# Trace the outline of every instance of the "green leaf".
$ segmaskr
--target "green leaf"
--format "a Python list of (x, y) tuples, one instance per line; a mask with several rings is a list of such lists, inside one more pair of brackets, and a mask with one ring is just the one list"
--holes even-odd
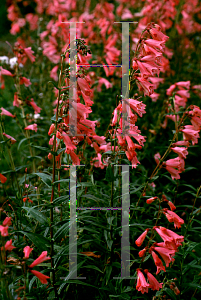
[(36, 276), (32, 276), (34, 277), (30, 280), (29, 285), (29, 293), (31, 290), (33, 285), (37, 278)]
[(113, 172), (113, 170), (111, 166), (112, 165), (109, 165), (106, 170), (106, 174), (105, 179), (110, 182), (114, 181), (115, 179)]
[(51, 187), (51, 183), (52, 177), (50, 175), (43, 173), (32, 173), (35, 175), (39, 176), (44, 183), (49, 187)]
[(201, 285), (200, 285), (196, 283), (190, 283), (188, 284), (190, 287), (197, 288), (195, 289), (201, 290)]
[(32, 218), (36, 219), (39, 223), (44, 224), (48, 224), (47, 218), (40, 212), (36, 209), (32, 207), (31, 208), (29, 207), (21, 207), (24, 209), (28, 212), (29, 215), (27, 216), (31, 215)]
[(58, 205), (59, 204), (64, 202), (69, 201), (69, 195), (64, 195), (66, 196), (61, 196), (55, 199), (54, 199), (53, 203)]
[(36, 247), (41, 251), (47, 250), (47, 246), (51, 245), (50, 244), (49, 240), (43, 236), (35, 233), (31, 233), (23, 231), (19, 231), (17, 232), (21, 233), (29, 238)]
[(170, 299), (177, 300), (177, 298), (175, 294), (171, 289), (167, 288), (163, 290), (166, 292), (167, 292), (167, 294), (172, 298)]
[(103, 199), (98, 198), (93, 195), (89, 194), (85, 194), (80, 197), (82, 198), (86, 198), (91, 199), (97, 202), (102, 201), (100, 202), (105, 202), (105, 200)]
[(105, 273), (99, 269), (99, 268), (94, 265), (88, 265), (86, 266), (81, 267), (83, 268), (87, 268), (97, 270), (98, 272)]
[(57, 151), (58, 156), (61, 152), (62, 153), (65, 149), (66, 151), (66, 148), (62, 148), (58, 150)]
[(109, 249), (111, 250), (112, 244), (113, 244), (113, 240), (111, 240), (109, 234), (111, 233), (108, 233), (105, 229), (104, 231), (104, 235)]
[(62, 180), (55, 181), (54, 184), (56, 184), (64, 182), (70, 182), (70, 179), (60, 179)]
[(54, 236), (55, 240), (60, 240), (64, 237), (67, 236), (67, 235), (69, 231), (69, 223), (67, 220), (66, 223), (61, 226), (55, 234)]
[(31, 144), (31, 147), (33, 147), (40, 150), (45, 151), (48, 153), (50, 152), (50, 149), (46, 147), (39, 146)]
[(78, 280), (74, 279), (76, 280), (69, 280), (61, 285), (58, 291), (58, 294), (60, 294), (63, 289), (66, 285), (70, 283), (79, 284), (92, 287), (97, 289), (97, 287), (89, 284), (83, 281)]
[(107, 285), (110, 279), (111, 274), (112, 270), (112, 266), (111, 265), (107, 265), (106, 268), (106, 285)]
[(37, 134), (33, 135), (31, 137), (22, 139), (19, 143), (18, 145), (18, 149), (17, 147), (18, 151), (20, 147), (23, 142), (27, 140), (40, 137), (44, 137), (45, 136), (40, 134)]

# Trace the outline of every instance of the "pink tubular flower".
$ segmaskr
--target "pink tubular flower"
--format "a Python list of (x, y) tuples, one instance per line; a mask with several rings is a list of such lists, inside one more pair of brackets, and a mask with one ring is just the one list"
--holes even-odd
[(116, 125), (118, 118), (117, 108), (116, 107), (113, 113), (113, 114), (112, 124), (110, 125), (115, 126)]
[(180, 177), (181, 176), (178, 174), (182, 172), (171, 167), (168, 167), (167, 165), (166, 169), (171, 175), (171, 176), (173, 180), (176, 179), (180, 179)]
[(176, 84), (171, 85), (167, 90), (166, 93), (167, 95), (171, 96), (173, 92), (176, 87)]
[(181, 169), (182, 159), (179, 157), (175, 157), (177, 158), (167, 160), (165, 164), (167, 164), (165, 165), (173, 168), (178, 168), (179, 170)]
[(146, 105), (145, 104), (144, 105), (142, 101), (138, 101), (134, 99), (125, 99), (128, 104), (129, 102), (130, 107), (137, 113), (138, 113), (141, 118), (143, 113), (144, 114), (146, 113), (145, 109)]
[(53, 68), (50, 73), (50, 77), (56, 81), (58, 80), (57, 69), (58, 71), (59, 66), (57, 65), (54, 67)]
[(12, 76), (14, 75), (9, 71), (5, 69), (2, 68), (2, 66), (0, 66), (0, 78), (1, 76), (1, 75)]
[(33, 64), (34, 60), (35, 62), (35, 56), (33, 55), (34, 51), (31, 50), (31, 47), (27, 47), (29, 48), (24, 48), (24, 51), (25, 53)]
[(184, 236), (180, 236), (174, 232), (170, 230), (165, 228), (166, 227), (159, 226), (159, 229), (162, 230), (163, 234), (172, 238), (173, 238), (173, 242), (167, 244), (167, 242), (165, 243), (164, 241), (164, 245), (159, 245), (165, 248), (166, 247), (170, 249), (176, 249), (181, 245), (184, 240)]
[(186, 90), (180, 90), (176, 92), (179, 96), (187, 98), (191, 97), (190, 96), (189, 92)]
[(30, 84), (31, 85), (30, 79), (28, 79), (25, 77), (20, 77), (20, 83), (19, 81), (20, 85), (24, 84), (27, 88)]
[(184, 220), (180, 218), (177, 214), (172, 211), (164, 209), (164, 213), (167, 218), (169, 222), (174, 222), (174, 227), (179, 229), (180, 227), (181, 229), (181, 225), (184, 224)]
[(47, 282), (48, 284), (47, 279), (51, 277), (45, 275), (40, 272), (35, 270), (31, 270), (30, 272), (36, 276), (37, 278), (38, 276), (38, 278), (42, 284), (47, 284)]
[(194, 129), (196, 130), (200, 130), (201, 128), (201, 121), (200, 117), (194, 116), (192, 116), (190, 120), (192, 125), (193, 125)]
[(37, 132), (37, 124), (35, 123), (30, 125), (29, 125), (24, 129), (27, 130), (32, 130), (36, 132)]
[(155, 229), (160, 236), (163, 240), (165, 244), (167, 247), (173, 243), (174, 241), (173, 237), (171, 237), (168, 235), (166, 233), (163, 229), (163, 227), (159, 227), (161, 228), (155, 228)]
[(2, 109), (1, 115), (4, 115), (14, 118), (16, 117), (11, 113), (2, 107), (1, 106), (1, 111)]
[[(184, 162), (183, 158), (179, 157), (176, 158), (167, 160), (164, 164), (166, 169), (170, 172), (172, 179), (180, 179), (179, 172), (180, 174), (183, 170), (184, 172)], [(178, 170), (176, 169), (174, 168), (178, 168)]]
[(154, 156), (154, 158), (157, 164), (159, 164), (160, 160), (159, 160), (161, 157), (160, 153), (156, 153)]
[(150, 230), (148, 229), (146, 229), (138, 238), (135, 242), (135, 243), (139, 248), (141, 246), (146, 236), (148, 231)]
[(146, 79), (151, 75), (153, 74), (149, 72), (142, 62), (141, 62), (137, 60), (136, 61), (136, 62), (140, 71), (141, 77), (145, 78)]
[(150, 273), (149, 273), (147, 269), (146, 270), (145, 268), (144, 273), (148, 275), (147, 276), (149, 283), (149, 288), (151, 288), (153, 290), (160, 290), (158, 289), (162, 288), (162, 284), (164, 283), (159, 283), (154, 276)]
[(66, 149), (66, 153), (68, 153), (69, 155), (70, 151), (72, 151), (76, 149), (76, 148), (75, 144), (74, 146), (69, 136), (63, 131), (62, 133), (62, 137), (64, 144), (65, 142)]
[(192, 141), (192, 145), (194, 145), (198, 143), (199, 133), (199, 129), (198, 131), (193, 129), (195, 128), (191, 125), (186, 125), (183, 130), (180, 131), (183, 132), (183, 136), (185, 141)]
[(174, 211), (176, 208), (172, 202), (170, 201), (168, 201), (168, 204), (171, 209), (171, 211)]
[(141, 269), (137, 269), (137, 283), (136, 288), (139, 292), (140, 290), (143, 295), (145, 292), (148, 293), (148, 289), (149, 285), (146, 281), (146, 280), (143, 274), (140, 270)]
[(148, 204), (150, 204), (157, 199), (159, 198), (157, 197), (152, 197), (146, 200), (147, 205)]
[(10, 139), (12, 145), (13, 144), (17, 142), (12, 136), (11, 136), (5, 133), (2, 134), (7, 138)]
[(8, 241), (7, 241), (4, 247), (0, 247), (2, 248), (0, 249), (3, 250), (3, 248), (5, 248), (5, 251), (11, 251), (15, 248), (17, 248), (13, 246), (12, 243), (12, 239)]
[(152, 84), (147, 80), (142, 77), (138, 76), (137, 79), (136, 84), (137, 84), (140, 91), (144, 91), (144, 95), (150, 96), (152, 93), (153, 95), (154, 89), (153, 90), (154, 85)]
[(0, 228), (1, 236), (5, 236), (3, 237), (8, 236), (8, 226), (4, 226), (0, 225)]
[(24, 247), (23, 251), (25, 255), (24, 254), (24, 258), (28, 259), (30, 255), (31, 251), (32, 253), (33, 248), (28, 247), (30, 246), (25, 246), (27, 247)]
[(37, 105), (34, 101), (32, 97), (30, 102), (29, 102), (32, 107), (33, 107), (35, 114), (40, 114), (41, 108), (37, 106)]
[(20, 100), (19, 100), (17, 92), (14, 94), (14, 98), (13, 105), (14, 106), (20, 107), (18, 106), (20, 105), (22, 101)]
[(166, 234), (173, 238), (175, 242), (175, 243), (177, 246), (178, 247), (181, 245), (184, 240), (184, 236), (181, 236), (170, 230), (165, 228), (165, 230)]
[(162, 53), (164, 50), (164, 48), (165, 40), (161, 41), (159, 41), (151, 39), (148, 39), (143, 42), (150, 47), (154, 48), (156, 50), (160, 50)]
[(147, 249), (146, 246), (143, 250), (139, 251), (138, 255), (140, 256), (138, 257), (143, 257)]
[(7, 180), (7, 178), (3, 175), (0, 173), (0, 180), (2, 184), (6, 182)]
[(50, 129), (49, 127), (48, 135), (50, 135), (54, 132), (55, 128), (55, 124), (51, 124)]
[(187, 141), (179, 141), (174, 143), (171, 145), (175, 147), (176, 146), (187, 146), (188, 147), (189, 146), (189, 142)]
[(78, 77), (77, 80), (78, 85), (80, 89), (81, 90), (82, 90), (85, 95), (89, 96), (91, 94), (91, 90), (89, 86), (89, 85), (85, 79)]
[(177, 82), (176, 84), (177, 86), (181, 86), (187, 88), (189, 91), (190, 87), (190, 81), (183, 81), (181, 82)]
[(168, 36), (164, 35), (161, 31), (156, 29), (157, 28), (153, 28), (149, 30), (153, 39), (160, 41), (166, 41), (170, 38)]
[(183, 158), (186, 158), (186, 155), (188, 155), (188, 152), (186, 148), (184, 147), (172, 147), (171, 150), (173, 151)]
[(166, 265), (166, 267), (169, 267), (169, 263), (174, 261), (176, 260), (172, 257), (175, 255), (175, 250), (171, 250), (166, 248), (160, 247), (153, 247), (153, 249), (159, 253), (163, 259)]
[(47, 251), (43, 251), (39, 257), (28, 267), (31, 268), (32, 268), (45, 261), (46, 260), (52, 259), (51, 258), (47, 256)]
[(12, 224), (11, 219), (13, 218), (9, 217), (6, 217), (5, 220), (4, 220), (2, 225), (5, 226), (10, 226)]
[(157, 270), (156, 274), (158, 274), (162, 269), (165, 273), (166, 271), (165, 266), (163, 266), (163, 264), (161, 260), (158, 256), (154, 251), (151, 251), (152, 256), (154, 260), (154, 262), (157, 268)]

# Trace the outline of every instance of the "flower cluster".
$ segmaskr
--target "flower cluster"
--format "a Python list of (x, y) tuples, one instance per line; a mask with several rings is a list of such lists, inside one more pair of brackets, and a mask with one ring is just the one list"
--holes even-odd
[[(151, 246), (147, 246), (139, 252), (139, 256), (143, 258), (148, 251), (151, 255), (157, 268), (156, 275), (162, 271), (166, 272), (165, 266), (169, 268), (169, 264), (175, 260), (173, 257), (178, 250), (178, 247), (181, 246), (185, 236), (181, 236), (172, 231), (161, 226), (154, 226), (152, 229), (152, 235), (155, 231), (162, 238), (163, 242), (155, 243)], [(165, 215), (169, 222), (174, 222), (175, 228), (180, 228), (183, 223), (184, 225), (184, 220), (179, 217), (174, 211), (176, 208), (172, 202), (170, 201), (163, 195), (162, 200), (163, 202), (167, 202), (171, 210), (165, 208), (160, 211)], [(151, 277), (154, 284), (150, 286), (146, 281), (142, 272), (137, 268), (138, 279), (136, 288), (143, 293), (148, 292), (148, 288), (157, 289), (162, 288), (162, 285), (158, 283), (158, 282), (151, 273), (148, 277), (147, 269), (146, 272), (150, 283)], [(142, 245), (147, 235), (151, 228), (147, 228), (138, 238), (134, 243), (139, 247)], [(147, 204), (150, 204), (159, 198), (157, 197), (153, 197), (146, 200)], [(165, 264), (164, 267), (163, 260)]]

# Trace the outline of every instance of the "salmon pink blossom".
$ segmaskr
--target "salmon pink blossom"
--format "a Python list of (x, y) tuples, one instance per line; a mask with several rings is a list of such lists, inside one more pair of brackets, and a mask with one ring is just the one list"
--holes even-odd
[(192, 141), (192, 145), (194, 145), (198, 143), (199, 134), (199, 130), (195, 130), (193, 126), (191, 125), (187, 125), (183, 127), (185, 128), (180, 131), (183, 132), (183, 137), (185, 141)]
[(4, 220), (2, 225), (5, 226), (10, 226), (12, 224), (11, 219), (13, 218), (9, 217), (6, 217), (5, 220)]
[(4, 236), (8, 236), (8, 226), (4, 226), (0, 225), (0, 228), (1, 236), (6, 237)]
[(137, 283), (136, 288), (139, 292), (140, 290), (142, 294), (147, 293), (148, 293), (148, 289), (149, 285), (146, 281), (146, 280), (143, 274), (140, 270), (141, 269), (137, 269)]
[(24, 258), (28, 259), (30, 255), (31, 251), (32, 253), (33, 248), (28, 247), (30, 246), (25, 246), (27, 247), (24, 247), (23, 251), (25, 255), (24, 254)]
[(0, 180), (2, 184), (6, 182), (7, 180), (7, 179), (4, 175), (0, 173)]
[(28, 79), (25, 77), (20, 77), (20, 83), (19, 81), (20, 85), (24, 84), (27, 88), (30, 84), (31, 85), (30, 79)]
[(154, 251), (151, 251), (152, 256), (154, 260), (154, 262), (157, 268), (157, 270), (156, 274), (158, 274), (162, 269), (165, 273), (166, 271), (165, 266), (163, 266), (163, 264), (161, 260), (158, 256)]
[(42, 284), (47, 284), (48, 283), (47, 280), (48, 279), (51, 277), (45, 275), (38, 271), (34, 270), (30, 270), (30, 272), (36, 276), (37, 278), (38, 276), (38, 278)]
[(171, 250), (166, 248), (160, 247), (153, 247), (153, 249), (159, 253), (163, 259), (166, 265), (166, 267), (169, 267), (169, 263), (172, 262), (176, 261), (175, 260), (173, 257), (175, 254), (175, 250)]
[(45, 261), (50, 259), (51, 258), (47, 256), (47, 251), (43, 251), (39, 257), (28, 267), (31, 268), (32, 268)]
[(157, 197), (152, 197), (146, 200), (147, 205), (148, 204), (150, 204), (157, 199), (159, 198)]
[(1, 111), (2, 109), (1, 115), (4, 115), (14, 118), (16, 117), (11, 113), (2, 107), (1, 106)]
[(149, 288), (151, 288), (153, 290), (160, 290), (158, 289), (162, 288), (163, 283), (159, 283), (155, 277), (150, 273), (149, 273), (147, 269), (145, 269), (144, 272), (147, 276), (149, 284)]
[(184, 147), (172, 147), (171, 150), (176, 153), (182, 158), (186, 158), (186, 155), (188, 155), (188, 152), (186, 148)]
[(3, 250), (3, 248), (5, 248), (5, 251), (11, 251), (15, 248), (17, 248), (13, 246), (12, 243), (12, 239), (8, 241), (7, 241), (4, 247), (0, 247), (2, 248), (0, 249)]
[(36, 132), (37, 132), (37, 124), (35, 123), (30, 125), (29, 125), (24, 129), (27, 130), (32, 130)]
[(148, 229), (146, 229), (138, 238), (135, 242), (135, 243), (139, 248), (141, 246), (146, 236), (148, 231), (150, 230)]
[(29, 102), (32, 107), (33, 107), (35, 115), (36, 114), (40, 114), (41, 108), (37, 106), (37, 105), (34, 101), (32, 97), (30, 102)]
[(24, 52), (33, 64), (34, 60), (35, 62), (35, 56), (33, 55), (34, 51), (30, 48), (32, 47), (27, 47), (29, 48), (24, 48)]
[(162, 229), (165, 234), (173, 238), (175, 243), (177, 246), (178, 247), (181, 245), (184, 240), (184, 236), (181, 236), (170, 230), (165, 228), (165, 227), (160, 226), (159, 228)]
[(17, 142), (13, 137), (5, 133), (2, 134), (7, 138), (10, 139), (11, 144), (13, 144)]
[(145, 247), (143, 250), (139, 251), (138, 255), (140, 256), (138, 257), (143, 257), (146, 252), (147, 248)]
[(180, 218), (177, 214), (172, 211), (165, 209), (164, 208), (164, 212), (163, 212), (167, 218), (169, 222), (174, 222), (174, 227), (177, 228), (181, 228), (181, 225), (184, 224), (184, 220)]
[(174, 211), (176, 208), (172, 202), (170, 201), (168, 201), (168, 204), (171, 209), (171, 211)]
[(163, 227), (158, 228), (156, 227), (155, 229), (160, 236), (163, 240), (165, 244), (167, 247), (173, 243), (174, 241), (173, 237), (171, 237), (164, 232)]
[(50, 135), (54, 132), (55, 128), (55, 124), (51, 124), (50, 129), (49, 127), (48, 135)]

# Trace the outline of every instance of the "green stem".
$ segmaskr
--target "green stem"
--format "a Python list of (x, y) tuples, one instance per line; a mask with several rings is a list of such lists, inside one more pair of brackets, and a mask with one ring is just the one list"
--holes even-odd
[(192, 216), (196, 202), (199, 195), (201, 188), (201, 184), (197, 191), (196, 196), (195, 200), (194, 198), (193, 207), (191, 213), (189, 217), (189, 219), (187, 224), (186, 229), (184, 236), (184, 239), (186, 235), (188, 230), (189, 225), (192, 221), (194, 217), (194, 215), (192, 218)]
[[(56, 165), (55, 156), (56, 158), (56, 136), (58, 121), (59, 103), (61, 95), (62, 77), (63, 67), (64, 57), (62, 54), (61, 61), (61, 67), (60, 71), (58, 89), (59, 87), (58, 99), (56, 109), (56, 118), (54, 134), (53, 147), (53, 161), (52, 180), (52, 185), (51, 200), (51, 204), (53, 204), (54, 196), (54, 188)], [(53, 285), (55, 293), (55, 297), (58, 299), (56, 284), (55, 276), (54, 261), (53, 257), (54, 255), (54, 240), (53, 235), (54, 237), (53, 228), (54, 217), (53, 214), (53, 206), (51, 206), (50, 211), (50, 230), (51, 246), (50, 251), (51, 263), (52, 275)]]

